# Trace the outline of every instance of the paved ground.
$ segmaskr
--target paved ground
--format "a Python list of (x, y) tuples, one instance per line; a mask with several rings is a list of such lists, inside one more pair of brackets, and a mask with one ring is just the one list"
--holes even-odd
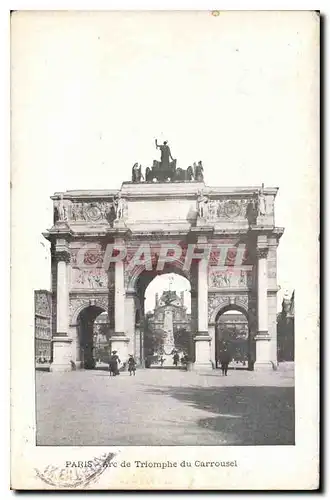
[(76, 371), (65, 373), (36, 372), (37, 410), (37, 445), (219, 445), (294, 444), (294, 377), (292, 365), (288, 365), (276, 372), (258, 373), (238, 370), (229, 372), (226, 378), (217, 370), (202, 374), (175, 370), (147, 369), (138, 371), (135, 378), (126, 373), (110, 378), (106, 371)]

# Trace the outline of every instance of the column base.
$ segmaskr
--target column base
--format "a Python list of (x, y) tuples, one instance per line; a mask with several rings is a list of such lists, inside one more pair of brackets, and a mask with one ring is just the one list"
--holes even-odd
[(271, 339), (267, 331), (258, 331), (258, 332), (255, 338), (256, 344), (256, 359), (254, 365), (254, 371), (269, 371), (273, 370), (273, 363), (271, 362), (270, 343)]
[(71, 364), (58, 364), (52, 363), (49, 368), (49, 371), (52, 372), (68, 372), (73, 371), (73, 368)]
[(211, 361), (205, 363), (199, 362), (197, 362), (193, 363), (192, 370), (195, 371), (203, 371), (207, 370), (209, 371), (213, 370), (213, 365)]
[(274, 366), (272, 362), (257, 362), (257, 360), (254, 364), (254, 371), (258, 371), (256, 372), (263, 371), (272, 371), (274, 370)]
[(210, 346), (211, 338), (206, 330), (205, 332), (200, 331), (194, 335), (193, 340), (195, 344), (195, 361), (193, 365), (193, 371), (204, 370), (212, 370), (213, 366), (211, 360)]
[(126, 363), (128, 359), (128, 355), (127, 348), (129, 342), (129, 338), (126, 336), (124, 332), (115, 332), (110, 338), (110, 353), (111, 355), (112, 351), (117, 351), (117, 354), (122, 364)]
[(50, 366), (50, 372), (65, 372), (72, 371), (73, 367), (71, 352), (71, 347), (72, 339), (64, 334), (60, 334), (62, 335), (58, 335), (52, 339), (53, 347), (53, 362)]

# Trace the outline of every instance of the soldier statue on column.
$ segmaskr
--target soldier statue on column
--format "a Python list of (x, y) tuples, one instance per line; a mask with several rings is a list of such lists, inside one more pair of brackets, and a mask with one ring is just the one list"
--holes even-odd
[(204, 195), (202, 191), (200, 191), (198, 192), (197, 203), (198, 213), (199, 217), (203, 219), (207, 218), (208, 214), (208, 197)]
[(264, 192), (264, 183), (263, 183), (258, 193), (258, 215), (262, 216), (265, 215), (266, 215), (266, 198)]

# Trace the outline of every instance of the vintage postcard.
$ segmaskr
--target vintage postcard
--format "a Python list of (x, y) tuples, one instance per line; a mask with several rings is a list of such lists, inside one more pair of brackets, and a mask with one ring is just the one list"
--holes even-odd
[(320, 17), (314, 11), (15, 11), (11, 18), (11, 152), (12, 214), (11, 279), (12, 283), (11, 362), (11, 487), (22, 490), (172, 490), (312, 490), (319, 487), (319, 92)]

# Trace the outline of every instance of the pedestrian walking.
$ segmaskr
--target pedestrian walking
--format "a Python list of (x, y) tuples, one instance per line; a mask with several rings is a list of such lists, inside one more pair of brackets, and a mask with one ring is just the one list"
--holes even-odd
[(228, 368), (231, 358), (230, 354), (226, 346), (220, 354), (220, 361), (221, 365), (222, 375), (227, 376)]
[(117, 356), (117, 351), (113, 350), (110, 358), (109, 367), (109, 372), (111, 377), (111, 375), (115, 376), (120, 374), (119, 369), (119, 363), (121, 362), (118, 355)]
[(173, 357), (173, 363), (176, 367), (178, 364), (179, 360), (179, 356), (177, 352), (176, 352)]
[(130, 374), (131, 377), (133, 373), (134, 377), (135, 376), (136, 372), (136, 362), (132, 354), (130, 356), (129, 354), (128, 365), (128, 370)]

